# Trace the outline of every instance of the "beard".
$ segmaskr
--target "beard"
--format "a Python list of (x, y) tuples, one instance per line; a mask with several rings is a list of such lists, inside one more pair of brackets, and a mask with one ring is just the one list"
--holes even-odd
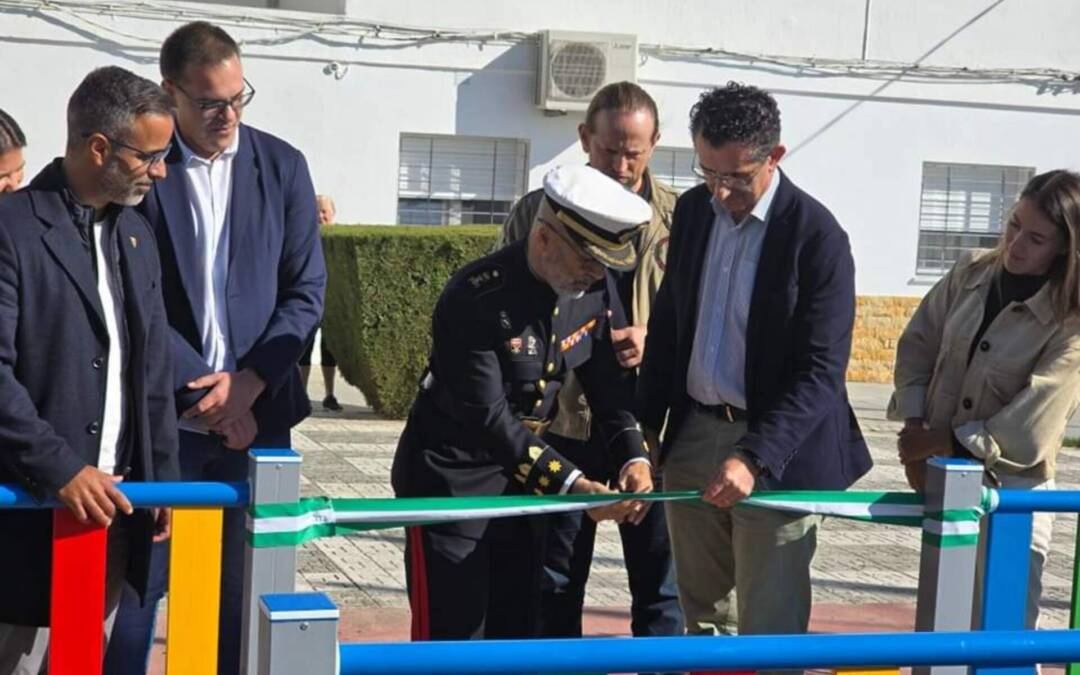
[(113, 160), (106, 164), (102, 177), (102, 190), (110, 202), (116, 204), (124, 206), (135, 206), (140, 204), (152, 185), (152, 179), (145, 175), (137, 179), (130, 178), (117, 161)]
[(562, 299), (573, 300), (580, 299), (595, 284), (567, 277), (569, 276), (549, 281), (549, 284), (558, 296)]

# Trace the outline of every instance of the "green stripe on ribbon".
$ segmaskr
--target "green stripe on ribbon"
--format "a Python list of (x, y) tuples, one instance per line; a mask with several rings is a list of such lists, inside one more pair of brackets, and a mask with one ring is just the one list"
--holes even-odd
[[(495, 509), (538, 506), (544, 504), (587, 503), (599, 505), (621, 501), (629, 497), (625, 494), (562, 494), (558, 495), (534, 495), (446, 497), (376, 498), (346, 498), (312, 497), (289, 503), (255, 505), (250, 510), (257, 518), (277, 516), (294, 516), (330, 507), (337, 511), (372, 511), (377, 512), (430, 511), (435, 512), (468, 509)], [(699, 491), (683, 491), (631, 495), (635, 499), (650, 501), (668, 501), (684, 499), (697, 499), (700, 495)]]
[(885, 504), (916, 505), (921, 508), (924, 500), (923, 496), (915, 492), (855, 491), (763, 491), (754, 493), (745, 501), (762, 500), (793, 502), (818, 502), (864, 504), (876, 503)]
[[(253, 505), (249, 510), (248, 539), (254, 547), (295, 546), (316, 538), (367, 531), (477, 519), (546, 514), (582, 510), (631, 498), (649, 501), (684, 501), (701, 499), (696, 490), (647, 494), (482, 496), (470, 497), (364, 498), (311, 497), (290, 503)], [(864, 521), (924, 528), (924, 541), (940, 547), (970, 545), (978, 540), (978, 520), (996, 504), (996, 493), (985, 489), (980, 507), (924, 514), (923, 496), (913, 492), (850, 491), (763, 491), (752, 494), (741, 505), (807, 514), (817, 514)]]
[(997, 503), (997, 492), (984, 487), (978, 507), (927, 512), (922, 524), (923, 528), (922, 543), (941, 548), (963, 547), (978, 545), (980, 519), (995, 508)]
[[(581, 510), (625, 500), (626, 494), (590, 495), (561, 495), (394, 498), (344, 498), (312, 497), (289, 503), (254, 505), (249, 511), (248, 540), (255, 547), (298, 545), (315, 538), (366, 531), (467, 520), (527, 515), (538, 515)], [(700, 493), (692, 491), (634, 495), (634, 499), (649, 501), (665, 501), (699, 499)]]
[(961, 535), (941, 535), (923, 531), (922, 542), (939, 548), (945, 548), (969, 546), (977, 546), (979, 534)]
[(951, 509), (943, 511), (932, 512), (926, 512), (926, 518), (942, 522), (969, 522), (978, 521), (985, 513), (981, 507), (974, 507), (967, 509)]
[(825, 515), (868, 522), (874, 522), (915, 527), (920, 526), (923, 518), (923, 498), (918, 493), (869, 491), (773, 491), (754, 493), (741, 503), (750, 506), (800, 513)]

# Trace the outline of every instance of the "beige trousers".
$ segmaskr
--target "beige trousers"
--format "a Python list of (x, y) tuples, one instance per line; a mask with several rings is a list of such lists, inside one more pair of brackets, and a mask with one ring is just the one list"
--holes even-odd
[[(808, 626), (811, 604), (810, 563), (815, 551), (819, 516), (795, 516), (776, 511), (748, 506), (720, 509), (701, 501), (669, 503), (667, 513), (680, 598), (689, 634), (761, 634), (806, 633)], [(706, 486), (732, 451), (732, 445), (746, 433), (746, 423), (731, 423), (697, 410), (691, 412), (671, 443), (663, 468), (666, 490), (700, 490)]]

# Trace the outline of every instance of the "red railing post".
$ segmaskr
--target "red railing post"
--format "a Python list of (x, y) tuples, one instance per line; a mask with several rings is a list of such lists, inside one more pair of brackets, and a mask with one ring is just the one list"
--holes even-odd
[(100, 675), (102, 669), (104, 628), (107, 529), (93, 524), (81, 524), (66, 507), (53, 510), (53, 531), (49, 660), (49, 675)]

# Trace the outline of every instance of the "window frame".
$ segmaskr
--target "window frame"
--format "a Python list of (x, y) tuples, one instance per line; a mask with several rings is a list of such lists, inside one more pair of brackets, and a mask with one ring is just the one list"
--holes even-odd
[[(655, 146), (649, 165), (650, 176), (661, 180), (676, 190), (680, 194), (702, 183), (702, 179), (694, 174), (691, 169), (695, 156), (695, 151), (692, 147), (666, 146)], [(685, 176), (673, 173), (661, 173), (654, 164), (657, 159), (657, 154), (665, 152), (672, 152), (672, 170), (680, 169), (685, 172)], [(686, 166), (680, 166), (680, 153), (687, 153), (688, 160), (682, 163)], [(682, 178), (692, 178), (694, 182), (690, 185), (685, 185)]]
[[(438, 226), (484, 224), (501, 224), (508, 215), (511, 208), (528, 190), (530, 139), (519, 138), (454, 134), (438, 134), (401, 131), (399, 135), (398, 177), (396, 223), (402, 225), (434, 225)], [(450, 197), (438, 196), (431, 176), (436, 169), (436, 143), (440, 140), (491, 143), (490, 165), (483, 168), (490, 176), (490, 191), (475, 198), (465, 198), (460, 190)], [(418, 179), (421, 184), (426, 184), (426, 191), (408, 190), (403, 174), (409, 168), (405, 163), (405, 144), (410, 141), (420, 140), (428, 143), (428, 157), (424, 164), (414, 165), (425, 177)], [(516, 165), (512, 199), (496, 199), (500, 160), (500, 147), (501, 143), (516, 144), (516, 149), (509, 154), (510, 160)], [(426, 222), (416, 222), (423, 219), (402, 220), (402, 212), (422, 212), (433, 217), (426, 218)], [(488, 204), (487, 210), (474, 211), (468, 207), (473, 204)], [(431, 207), (423, 210), (423, 203)], [(403, 209), (403, 202), (410, 203)], [(424, 194), (409, 194), (423, 191)], [(462, 170), (461, 166), (451, 170)], [(461, 222), (468, 218), (472, 222)]]
[[(1009, 213), (1024, 186), (1036, 173), (1036, 168), (1032, 166), (934, 161), (922, 161), (919, 197), (915, 266), (915, 280), (934, 280), (944, 275), (965, 251), (995, 246)], [(972, 189), (958, 190), (952, 189), (953, 183), (980, 183), (977, 171), (998, 171), (1000, 187), (997, 191), (979, 193)], [(984, 204), (987, 211), (987, 227), (972, 227), (974, 211), (978, 208), (971, 196), (976, 194), (989, 194), (991, 199)], [(955, 200), (962, 208), (962, 223), (959, 229), (950, 226), (953, 216), (949, 209), (953, 203), (952, 195), (962, 191), (962, 200)], [(944, 214), (933, 214), (930, 203), (934, 191), (944, 192)], [(944, 185), (933, 185), (934, 171), (945, 170)], [(926, 253), (931, 250), (939, 252), (940, 256), (932, 259)], [(997, 222), (991, 222), (990, 217), (996, 217)], [(935, 221), (940, 221), (943, 225), (935, 226)], [(954, 179), (953, 172), (958, 174)]]

